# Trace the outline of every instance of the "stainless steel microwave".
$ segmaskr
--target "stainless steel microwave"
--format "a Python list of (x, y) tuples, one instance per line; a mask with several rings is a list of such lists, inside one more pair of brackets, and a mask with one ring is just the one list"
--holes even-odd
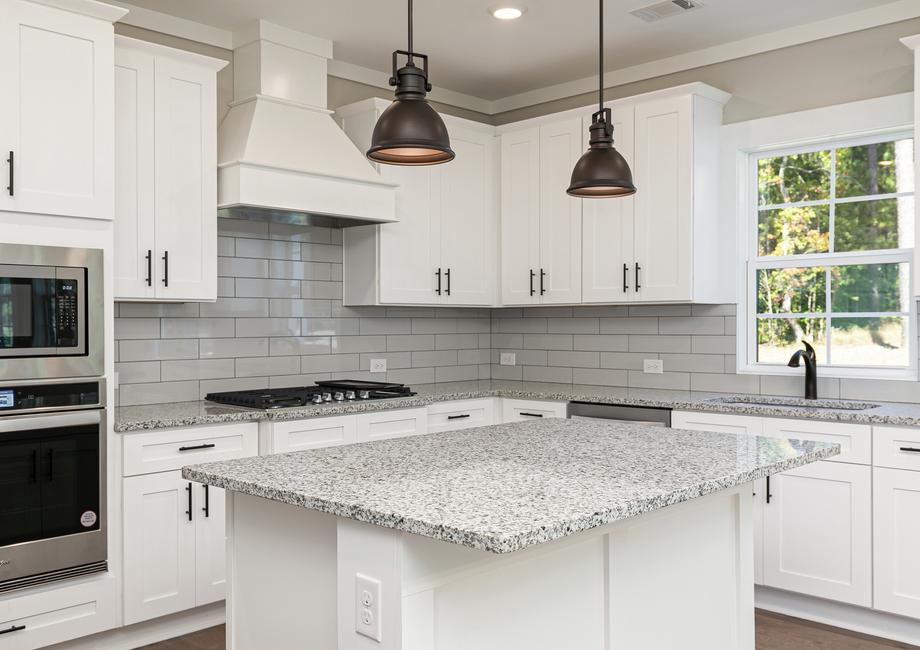
[(0, 381), (91, 376), (101, 376), (104, 371), (104, 347), (103, 326), (104, 314), (102, 260), (102, 250), (10, 244), (1, 244), (0, 249)]

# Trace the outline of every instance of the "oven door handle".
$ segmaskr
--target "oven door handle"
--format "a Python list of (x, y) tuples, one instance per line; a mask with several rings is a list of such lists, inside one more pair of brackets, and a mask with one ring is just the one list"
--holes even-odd
[(88, 411), (58, 414), (49, 414), (31, 415), (19, 417), (0, 418), (0, 433), (32, 430), (81, 426), (100, 424), (102, 420), (101, 410), (96, 409)]

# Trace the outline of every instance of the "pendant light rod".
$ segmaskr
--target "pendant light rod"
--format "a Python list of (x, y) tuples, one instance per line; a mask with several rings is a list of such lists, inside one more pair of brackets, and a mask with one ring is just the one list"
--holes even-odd
[[(604, 0), (599, 0), (599, 111), (603, 111), (604, 71), (604, 15), (603, 11)], [(412, 0), (409, 0), (410, 4)]]
[(413, 0), (408, 0), (408, 63), (413, 63)]

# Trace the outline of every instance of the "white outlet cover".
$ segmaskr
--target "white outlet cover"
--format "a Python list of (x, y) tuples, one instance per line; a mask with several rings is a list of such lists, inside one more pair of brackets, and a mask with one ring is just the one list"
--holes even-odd
[(355, 632), (379, 642), (381, 642), (381, 581), (358, 573), (355, 576)]
[(516, 353), (500, 353), (500, 365), (508, 366), (512, 366), (516, 365)]
[(382, 373), (387, 371), (387, 359), (370, 359), (370, 373)]
[(659, 359), (644, 359), (643, 368), (643, 373), (658, 374), (663, 374), (663, 360)]

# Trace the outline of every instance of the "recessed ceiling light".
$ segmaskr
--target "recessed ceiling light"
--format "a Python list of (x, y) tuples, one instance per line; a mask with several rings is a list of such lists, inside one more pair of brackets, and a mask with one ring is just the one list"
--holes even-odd
[(493, 17), (502, 20), (512, 20), (520, 18), (523, 14), (524, 10), (520, 8), (511, 6), (504, 7), (499, 7), (491, 10), (490, 12)]

